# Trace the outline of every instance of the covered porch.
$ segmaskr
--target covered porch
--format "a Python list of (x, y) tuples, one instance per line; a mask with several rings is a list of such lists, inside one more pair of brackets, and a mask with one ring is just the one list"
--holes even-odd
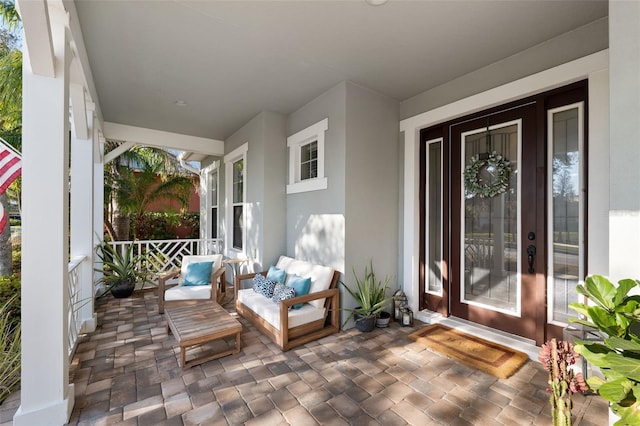
[[(531, 360), (509, 379), (501, 380), (426, 349), (406, 336), (416, 328), (396, 325), (365, 334), (353, 329), (302, 346), (284, 353), (243, 318), (242, 352), (184, 370), (178, 364), (179, 355), (176, 339), (167, 332), (166, 319), (158, 313), (156, 296), (153, 291), (146, 291), (126, 300), (108, 299), (96, 303), (97, 331), (81, 338), (77, 351), (70, 364), (70, 381), (74, 384), (75, 404), (69, 420), (69, 425), (101, 425), (105, 424), (148, 425), (245, 424), (249, 425), (280, 424), (310, 425), (319, 424), (349, 425), (468, 425), (551, 424), (548, 395), (545, 391), (548, 376), (539, 363)], [(577, 395), (574, 399), (574, 426), (593, 426), (606, 424), (608, 412), (606, 402), (600, 397)], [(19, 393), (0, 406), (0, 425), (10, 420), (19, 403)], [(233, 312), (233, 302), (224, 307)]]
[[(112, 158), (102, 152), (105, 139), (122, 141), (122, 149), (138, 144), (177, 149), (203, 161), (202, 238), (222, 237), (224, 256), (245, 258), (247, 272), (262, 270), (283, 254), (330, 266), (348, 278), (371, 258), (379, 274), (393, 276), (396, 287), (404, 290), (416, 315), (428, 322), (431, 312), (421, 313), (420, 221), (420, 131), (425, 127), (579, 81), (587, 81), (589, 130), (588, 245), (588, 273), (602, 273), (616, 279), (640, 276), (637, 249), (640, 244), (640, 143), (640, 78), (640, 15), (637, 1), (468, 3), (393, 2), (376, 8), (364, 2), (216, 2), (76, 2), (69, 0), (17, 0), (24, 27), (23, 111), (22, 372), (20, 403), (13, 419), (15, 425), (81, 423), (111, 416), (121, 422), (196, 422), (210, 408), (230, 423), (264, 414), (277, 423), (311, 418), (317, 422), (392, 417), (398, 422), (475, 423), (463, 414), (476, 406), (479, 420), (505, 413), (505, 420), (527, 417), (533, 423), (547, 414), (542, 369), (531, 362), (509, 382), (494, 381), (410, 344), (402, 327), (379, 331), (366, 341), (352, 329), (286, 354), (273, 352), (267, 341), (249, 326), (243, 353), (182, 373), (177, 370), (171, 341), (150, 292), (122, 304), (94, 303), (93, 251), (103, 227), (103, 165)], [(300, 149), (307, 131), (317, 138), (319, 158), (311, 187), (299, 183)], [(70, 359), (72, 293), (84, 302), (78, 312), (77, 334), (87, 333)], [(135, 393), (117, 395), (119, 387), (127, 387), (135, 377)], [(388, 400), (384, 413), (376, 412), (379, 392)], [(272, 396), (257, 397), (249, 383), (256, 383)], [(581, 413), (602, 408), (586, 398)], [(303, 370), (282, 372), (282, 360)], [(232, 173), (236, 165), (243, 166), (245, 182)], [(443, 37), (459, 26), (466, 30), (458, 37)], [(320, 397), (306, 388), (325, 387)], [(476, 397), (486, 390), (496, 401)], [(444, 389), (440, 395), (430, 395), (429, 387)], [(319, 398), (305, 405), (306, 394)], [(291, 35), (305, 33), (304, 43)], [(478, 47), (479, 34), (488, 40)]]

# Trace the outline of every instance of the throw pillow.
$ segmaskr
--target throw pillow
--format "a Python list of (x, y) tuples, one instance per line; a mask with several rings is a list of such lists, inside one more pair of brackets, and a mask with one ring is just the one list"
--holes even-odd
[(209, 285), (211, 276), (213, 262), (209, 261), (210, 262), (196, 262), (187, 264), (186, 273), (184, 279), (183, 285), (190, 286)]
[[(296, 296), (302, 296), (308, 294), (310, 288), (311, 282), (311, 278), (303, 278), (297, 275), (293, 275), (288, 281), (287, 286), (294, 289)], [(293, 309), (300, 309), (304, 304), (297, 304), (293, 305)]]
[(286, 277), (286, 273), (287, 272), (282, 269), (277, 268), (273, 266), (270, 266), (269, 270), (268, 270), (266, 278), (270, 280), (275, 281), (281, 283), (285, 283)]
[(295, 297), (295, 289), (288, 287), (281, 283), (277, 283), (274, 289), (272, 300), (276, 304), (281, 302), (283, 300), (290, 299)]
[(269, 280), (261, 274), (256, 274), (253, 280), (254, 281), (253, 288), (254, 291), (268, 298), (272, 298), (274, 289), (277, 283), (275, 281)]

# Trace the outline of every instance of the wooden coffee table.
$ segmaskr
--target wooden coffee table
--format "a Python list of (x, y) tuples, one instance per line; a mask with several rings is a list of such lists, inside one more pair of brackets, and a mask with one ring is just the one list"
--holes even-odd
[[(204, 362), (240, 352), (241, 345), (240, 338), (242, 327), (241, 323), (230, 315), (227, 311), (215, 302), (203, 301), (198, 303), (182, 306), (166, 308), (164, 313), (167, 320), (169, 329), (178, 341), (181, 351), (180, 362), (181, 366), (186, 369)], [(188, 361), (186, 359), (186, 348), (196, 346), (235, 335), (235, 348), (214, 352), (209, 352)]]

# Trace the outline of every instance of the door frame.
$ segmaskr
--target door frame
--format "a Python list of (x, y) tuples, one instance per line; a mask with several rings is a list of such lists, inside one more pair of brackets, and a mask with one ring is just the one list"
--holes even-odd
[[(535, 309), (535, 341), (539, 346), (551, 337), (562, 338), (562, 327), (547, 323), (547, 291), (546, 280), (548, 251), (547, 236), (547, 187), (546, 182), (547, 140), (547, 111), (556, 107), (576, 102), (584, 102), (584, 166), (582, 171), (585, 181), (585, 188), (588, 188), (588, 80), (582, 80), (565, 86), (536, 94), (528, 97), (443, 122), (420, 130), (418, 142), (419, 152), (419, 177), (418, 194), (419, 206), (418, 281), (419, 309), (435, 310), (445, 316), (451, 316), (451, 285), (459, 285), (459, 272), (453, 267), (452, 260), (453, 250), (460, 250), (459, 243), (452, 238), (451, 229), (456, 225), (452, 223), (452, 161), (460, 161), (453, 158), (450, 126), (456, 123), (474, 120), (531, 103), (536, 104), (536, 133), (537, 145), (541, 147), (535, 155), (536, 161), (535, 186), (543, 190), (536, 190), (535, 212), (527, 212), (543, 219), (537, 220), (535, 232), (537, 237), (536, 271), (542, 271), (535, 275), (536, 300), (541, 302), (537, 303)], [(425, 235), (426, 223), (425, 200), (427, 195), (425, 181), (425, 142), (442, 136), (443, 158), (443, 201), (442, 205), (443, 271), (443, 291), (441, 299), (425, 295)], [(588, 215), (586, 195), (589, 191), (585, 191), (584, 210), (584, 271), (588, 270), (587, 246), (588, 240)], [(522, 229), (523, 234), (529, 231)]]

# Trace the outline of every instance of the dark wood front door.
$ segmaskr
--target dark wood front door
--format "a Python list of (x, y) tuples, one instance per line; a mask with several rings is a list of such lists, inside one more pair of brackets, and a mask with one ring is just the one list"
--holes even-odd
[(545, 278), (544, 263), (538, 253), (544, 246), (544, 173), (543, 139), (539, 134), (536, 117), (536, 106), (534, 101), (504, 111), (450, 125), (451, 161), (451, 244), (452, 250), (451, 269), (451, 313), (460, 318), (535, 340), (544, 328), (544, 310)]
[(421, 185), (420, 308), (454, 316), (533, 340), (539, 345), (553, 337), (561, 338), (563, 329), (575, 313), (569, 307), (569, 303), (580, 300), (575, 288), (583, 280), (587, 266), (587, 212), (586, 208), (587, 180), (587, 86), (585, 82), (577, 83), (499, 107), (423, 129), (421, 133)]

